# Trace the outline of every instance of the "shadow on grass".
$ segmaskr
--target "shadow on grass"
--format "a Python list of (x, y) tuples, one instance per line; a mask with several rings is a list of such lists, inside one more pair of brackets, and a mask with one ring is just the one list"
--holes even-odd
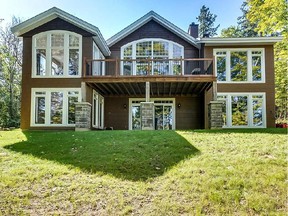
[(220, 134), (229, 133), (249, 133), (247, 134), (256, 133), (275, 134), (287, 134), (287, 128), (268, 128), (250, 129), (252, 128), (241, 129), (237, 128), (239, 129), (234, 128), (236, 129), (222, 129), (204, 130), (191, 130), (191, 132), (202, 133), (216, 133)]
[(160, 176), (167, 170), (183, 160), (191, 157), (200, 152), (194, 146), (181, 136), (174, 131), (97, 131), (83, 132), (65, 131), (61, 132), (33, 131), (24, 131), (27, 140), (4, 147), (13, 151), (35, 156), (42, 159), (46, 159), (58, 162), (62, 164), (71, 165), (87, 172), (109, 174), (119, 178), (135, 181), (141, 181)]

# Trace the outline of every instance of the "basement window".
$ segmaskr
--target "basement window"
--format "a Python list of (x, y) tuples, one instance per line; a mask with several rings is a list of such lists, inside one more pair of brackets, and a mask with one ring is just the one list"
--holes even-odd
[(74, 89), (66, 88), (32, 88), (31, 111), (31, 126), (75, 126), (75, 103), (81, 101), (80, 90), (79, 88), (72, 88)]

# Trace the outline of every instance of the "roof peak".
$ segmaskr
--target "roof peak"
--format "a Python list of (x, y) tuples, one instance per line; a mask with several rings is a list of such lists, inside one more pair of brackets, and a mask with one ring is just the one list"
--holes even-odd
[(139, 28), (150, 21), (152, 19), (154, 20), (164, 27), (180, 37), (196, 47), (199, 48), (198, 40), (197, 40), (186, 32), (175, 25), (161, 16), (157, 13), (155, 11), (151, 10), (143, 16), (138, 19), (134, 22), (126, 27), (122, 30), (114, 35), (114, 36), (110, 37), (107, 41), (109, 47), (113, 45)]
[(12, 27), (11, 29), (13, 33), (14, 33), (18, 36), (20, 36), (44, 24), (53, 20), (58, 17), (76, 26), (89, 32), (98, 38), (99, 38), (99, 45), (102, 49), (102, 50), (106, 55), (110, 55), (110, 51), (101, 33), (97, 27), (75, 16), (56, 7), (53, 7), (49, 9), (17, 25)]

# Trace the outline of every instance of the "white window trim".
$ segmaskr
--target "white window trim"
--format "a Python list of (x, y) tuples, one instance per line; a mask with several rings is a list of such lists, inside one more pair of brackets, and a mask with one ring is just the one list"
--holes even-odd
[[(172, 101), (172, 118), (173, 116), (172, 123), (172, 130), (175, 130), (176, 126), (176, 117), (175, 102), (175, 98), (150, 98), (150, 102), (159, 101), (157, 100), (166, 101)], [(136, 101), (146, 102), (145, 101), (145, 99), (141, 98), (129, 98), (129, 115), (128, 119), (129, 123), (129, 130), (132, 130), (132, 110), (131, 108), (133, 103), (131, 102)], [(156, 105), (166, 105), (170, 103), (168, 103), (156, 103)]]
[[(79, 91), (78, 98), (79, 103), (81, 100), (81, 88), (32, 88), (31, 91), (31, 103), (30, 122), (30, 126), (33, 127), (62, 127), (68, 127), (66, 126), (72, 127), (76, 125), (74, 124), (68, 124), (68, 111), (67, 113), (68, 107), (68, 92), (71, 91)], [(63, 94), (63, 105), (62, 124), (50, 124), (51, 108), (51, 92), (62, 92)], [(35, 104), (36, 92), (45, 92), (45, 124), (36, 124), (35, 121)]]
[[(100, 94), (97, 91), (93, 90), (93, 94), (92, 113), (92, 127), (94, 128), (103, 129), (104, 127), (104, 105), (105, 105), (104, 101), (104, 97)], [(99, 122), (99, 105), (102, 104), (101, 116), (102, 116), (101, 122)], [(96, 101), (96, 106), (95, 108), (94, 101), (95, 99)], [(95, 122), (96, 124), (93, 123)]]
[[(226, 93), (219, 93), (218, 91), (217, 96), (227, 96), (226, 101), (226, 122), (225, 126), (222, 127), (225, 128), (265, 128), (267, 127), (266, 114), (266, 93), (264, 92), (252, 92), (246, 93), (248, 92)], [(248, 125), (242, 126), (233, 126), (232, 123), (232, 115), (231, 100), (231, 96), (247, 96), (248, 100), (247, 99), (248, 121)], [(262, 117), (263, 125), (261, 126), (254, 126), (253, 123), (253, 116), (251, 115), (253, 112), (252, 97), (255, 96), (261, 96), (263, 97), (262, 110)]]
[[(140, 42), (150, 42), (148, 41), (155, 42), (153, 41), (160, 42), (166, 42), (169, 44), (168, 47), (169, 51), (168, 56), (169, 59), (173, 59), (173, 45), (177, 45), (177, 46), (181, 47), (182, 51), (181, 52), (181, 58), (184, 58), (184, 46), (172, 41), (160, 38), (144, 38), (146, 39), (141, 39), (133, 41), (122, 46), (120, 52), (121, 50), (121, 59), (124, 59), (124, 49), (127, 47), (132, 45), (132, 59), (136, 59), (136, 44)], [(133, 61), (133, 70), (132, 68), (133, 75), (136, 75), (136, 65)], [(121, 61), (121, 64), (120, 75), (123, 75), (123, 61)], [(184, 65), (182, 65), (182, 69), (181, 73), (184, 74)], [(172, 73), (171, 66), (170, 67), (169, 75), (170, 74)], [(152, 51), (153, 49), (153, 42), (152, 44)], [(170, 62), (168, 63), (170, 64)]]
[[(215, 61), (214, 68), (215, 74), (217, 78), (217, 56), (225, 56), (226, 58), (226, 81), (218, 81), (217, 79), (217, 83), (225, 84), (229, 84), (234, 83), (232, 84), (243, 83), (254, 83), (252, 84), (261, 83), (265, 83), (266, 78), (265, 67), (265, 49), (263, 48), (221, 48), (213, 49), (213, 53)], [(230, 55), (231, 51), (247, 51), (247, 81), (231, 81), (231, 72), (230, 59)], [(252, 72), (252, 52), (254, 51), (261, 51), (261, 81), (253, 81)], [(217, 52), (226, 52), (226, 55), (216, 55)]]
[[(82, 71), (82, 35), (73, 32), (61, 30), (51, 30), (53, 31), (48, 31), (42, 32), (33, 36), (32, 39), (32, 78), (77, 78), (81, 77)], [(64, 60), (63, 71), (63, 75), (52, 76), (51, 73), (51, 42), (51, 35), (54, 34), (61, 34), (59, 33), (64, 34)], [(69, 75), (68, 72), (69, 56), (68, 52), (70, 47), (69, 46), (69, 35), (74, 35), (78, 37), (79, 37), (79, 68), (78, 75)], [(37, 47), (36, 46), (36, 38), (44, 35), (48, 36), (47, 37), (47, 42), (46, 47), (42, 48), (46, 50), (46, 74), (45, 76), (41, 75), (36, 75), (37, 68), (36, 51)]]

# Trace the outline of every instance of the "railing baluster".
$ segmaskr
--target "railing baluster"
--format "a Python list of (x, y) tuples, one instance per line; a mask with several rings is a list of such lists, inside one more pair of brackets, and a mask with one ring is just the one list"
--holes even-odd
[(116, 78), (118, 76), (119, 72), (119, 60), (120, 59), (116, 58), (115, 66), (116, 68), (115, 67), (115, 72)]
[[(123, 69), (123, 76), (131, 76), (134, 74), (137, 76), (141, 76), (145, 75), (149, 76), (156, 75), (160, 75), (164, 76), (171, 75), (177, 76), (190, 75), (208, 75), (215, 76), (215, 57), (211, 58), (205, 58), (199, 59), (195, 58), (185, 59), (181, 56), (180, 58), (168, 59), (153, 59), (149, 58), (145, 59), (118, 59), (120, 58), (112, 59), (87, 59), (85, 56), (83, 59), (83, 67), (82, 75), (83, 77), (96, 76), (113, 76), (117, 77), (121, 76), (120, 71)], [(106, 72), (105, 74), (102, 73), (101, 68), (101, 64), (105, 64), (105, 68)], [(95, 74), (93, 74), (93, 70), (97, 70)], [(99, 62), (100, 67), (97, 66)], [(125, 66), (127, 66), (126, 71)], [(122, 64), (123, 68), (121, 68)], [(135, 67), (132, 66), (135, 65)]]

